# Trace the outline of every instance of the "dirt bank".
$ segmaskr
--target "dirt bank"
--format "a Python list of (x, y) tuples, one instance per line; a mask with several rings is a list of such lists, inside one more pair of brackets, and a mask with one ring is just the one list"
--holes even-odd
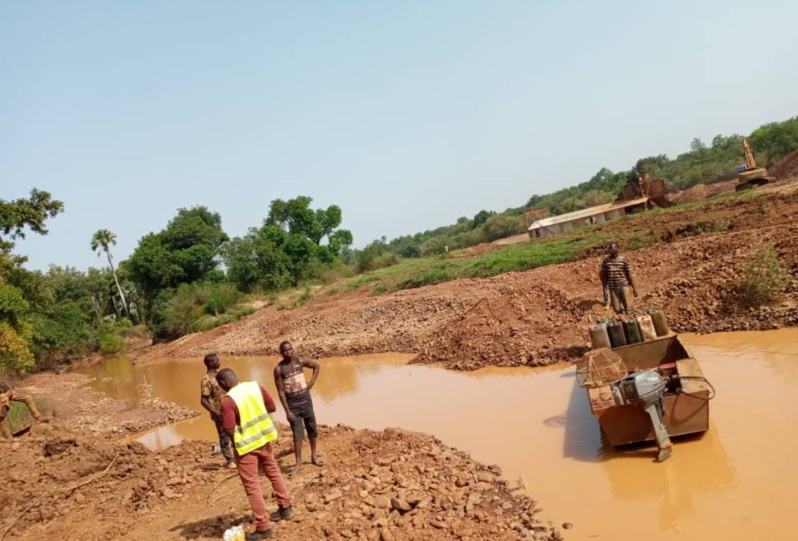
[[(607, 313), (601, 304), (601, 292), (597, 274), (602, 254), (598, 250), (575, 262), (482, 279), (468, 279), (374, 297), (369, 289), (343, 294), (318, 296), (305, 306), (283, 312), (268, 307), (239, 322), (142, 351), (140, 363), (164, 357), (200, 356), (211, 350), (227, 355), (276, 355), (278, 342), (289, 338), (305, 355), (328, 356), (394, 351), (418, 353), (417, 362), (441, 362), (454, 369), (472, 369), (487, 365), (543, 365), (577, 358), (588, 344), (585, 325)], [(668, 212), (653, 212), (635, 221), (621, 220), (606, 227), (601, 233), (642, 233), (655, 244), (646, 248), (625, 252), (636, 276), (641, 305), (662, 307), (675, 330), (703, 332), (773, 328), (798, 324), (798, 305), (794, 286), (781, 304), (755, 309), (743, 308), (737, 300), (737, 286), (751, 257), (764, 246), (773, 245), (794, 276), (798, 278), (798, 186), (795, 182), (720, 201), (708, 207), (689, 207)]]
[[(71, 376), (49, 376), (25, 388), (56, 407), (54, 420), (11, 442), (0, 441), (4, 467), (0, 470), (0, 539), (111, 539), (122, 538), (156, 540), (189, 539), (220, 539), (226, 527), (250, 521), (248, 504), (236, 475), (220, 467), (220, 459), (211, 455), (211, 442), (186, 442), (155, 454), (139, 443), (125, 443), (117, 437), (127, 429), (114, 423), (115, 414), (128, 406), (127, 416), (149, 422), (153, 419), (150, 408), (132, 408), (120, 401), (99, 398), (78, 385)], [(294, 521), (279, 524), (277, 539), (294, 540), (319, 539), (525, 539), (546, 540), (563, 538), (559, 530), (542, 519), (541, 508), (514, 485), (500, 478), (500, 469), (477, 464), (466, 454), (450, 448), (430, 436), (393, 429), (377, 432), (339, 426), (322, 427), (318, 444), (327, 464), (319, 469), (309, 465), (288, 483), (298, 513)], [(286, 467), (294, 462), (287, 438), (280, 438), (276, 452)]]

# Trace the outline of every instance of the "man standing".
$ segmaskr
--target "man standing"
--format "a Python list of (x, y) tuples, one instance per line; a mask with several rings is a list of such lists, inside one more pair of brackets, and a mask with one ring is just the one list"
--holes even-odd
[[(238, 472), (255, 518), (256, 531), (246, 536), (247, 541), (256, 541), (269, 538), (274, 534), (275, 526), (271, 521), (290, 520), (294, 515), (286, 484), (274, 455), (272, 444), (277, 438), (278, 434), (269, 414), (276, 410), (276, 405), (266, 390), (256, 382), (239, 382), (235, 373), (230, 369), (221, 369), (216, 377), (220, 387), (228, 394), (222, 399), (221, 412), (223, 429), (233, 440)], [(259, 478), (259, 468), (269, 480), (279, 505), (277, 512), (268, 515)]]
[(225, 467), (234, 468), (236, 467), (233, 460), (231, 439), (223, 429), (221, 415), (221, 406), (222, 400), (225, 394), (218, 383), (216, 377), (220, 367), (220, 362), (216, 353), (211, 353), (204, 356), (204, 363), (207, 371), (201, 381), (201, 403), (204, 408), (210, 412), (211, 418), (215, 424), (219, 441), (221, 451), (226, 460)]
[(0, 432), (4, 438), (9, 439), (12, 437), (8, 417), (10, 410), (10, 403), (12, 401), (25, 403), (29, 410), (35, 422), (43, 421), (43, 419), (35, 404), (34, 400), (29, 396), (13, 390), (7, 384), (0, 382)]
[[(309, 439), (311, 451), (311, 460), (314, 465), (321, 466), (324, 462), (317, 456), (317, 428), (314, 410), (310, 392), (319, 375), (320, 367), (317, 361), (298, 357), (294, 355), (292, 346), (290, 342), (286, 341), (280, 344), (280, 351), (282, 359), (275, 368), (274, 373), (275, 384), (282, 404), (286, 412), (287, 420), (292, 430), (296, 464), (290, 475), (295, 475), (299, 472), (302, 462), (302, 443), (304, 435), (303, 424)], [(310, 382), (306, 383), (304, 375), (304, 368), (311, 368), (313, 372)]]
[(638, 296), (628, 262), (625, 257), (619, 255), (619, 248), (618, 243), (614, 242), (609, 245), (608, 255), (603, 261), (601, 266), (600, 275), (603, 288), (605, 306), (609, 307), (611, 302), (616, 313), (628, 313), (631, 309), (631, 304), (628, 293), (630, 287), (635, 298)]

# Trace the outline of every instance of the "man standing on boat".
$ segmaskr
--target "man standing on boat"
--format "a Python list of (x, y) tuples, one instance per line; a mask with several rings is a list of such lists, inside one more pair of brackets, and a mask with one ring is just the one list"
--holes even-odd
[(617, 242), (612, 242), (608, 249), (608, 255), (601, 264), (600, 274), (603, 290), (605, 307), (612, 305), (616, 313), (629, 313), (633, 307), (629, 294), (630, 288), (634, 298), (638, 296), (628, 261), (619, 254), (619, 246)]
[[(290, 475), (295, 475), (299, 472), (302, 462), (302, 441), (306, 429), (311, 451), (311, 460), (314, 465), (321, 466), (324, 462), (317, 456), (317, 425), (310, 391), (317, 379), (320, 369), (319, 363), (315, 360), (302, 358), (294, 355), (292, 346), (290, 342), (286, 341), (280, 344), (280, 351), (282, 359), (275, 368), (274, 373), (275, 384), (282, 404), (286, 412), (287, 420), (292, 430), (296, 464)], [(304, 368), (309, 368), (313, 370), (310, 382), (306, 383), (304, 375)]]

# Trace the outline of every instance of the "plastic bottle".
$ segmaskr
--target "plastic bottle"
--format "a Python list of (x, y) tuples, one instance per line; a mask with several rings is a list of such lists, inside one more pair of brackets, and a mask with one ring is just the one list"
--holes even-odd
[(655, 329), (656, 333), (658, 337), (667, 335), (671, 332), (668, 325), (667, 320), (664, 314), (660, 309), (653, 308), (648, 310), (648, 312), (652, 319)]
[(607, 329), (607, 326), (605, 322), (600, 322), (590, 326), (589, 331), (591, 343), (593, 349), (604, 348), (611, 348), (611, 344)]
[(653, 340), (657, 338), (657, 334), (651, 316), (647, 314), (641, 314), (636, 316), (636, 319), (640, 329), (641, 333), (641, 337), (643, 341)]
[(633, 344), (638, 343), (642, 341), (639, 325), (637, 323), (636, 319), (632, 318), (624, 319), (622, 324), (627, 344)]
[(613, 320), (607, 323), (606, 327), (612, 348), (621, 347), (627, 345), (623, 327), (620, 321), (616, 320)]

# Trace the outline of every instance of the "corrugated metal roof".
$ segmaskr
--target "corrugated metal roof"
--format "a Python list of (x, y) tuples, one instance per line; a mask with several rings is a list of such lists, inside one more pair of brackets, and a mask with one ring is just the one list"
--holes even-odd
[(648, 201), (650, 197), (644, 197), (627, 201), (610, 203), (587, 208), (564, 214), (541, 219), (530, 225), (529, 230), (549, 227), (553, 225), (570, 222), (576, 220), (589, 218), (589, 217), (620, 209), (642, 204)]

